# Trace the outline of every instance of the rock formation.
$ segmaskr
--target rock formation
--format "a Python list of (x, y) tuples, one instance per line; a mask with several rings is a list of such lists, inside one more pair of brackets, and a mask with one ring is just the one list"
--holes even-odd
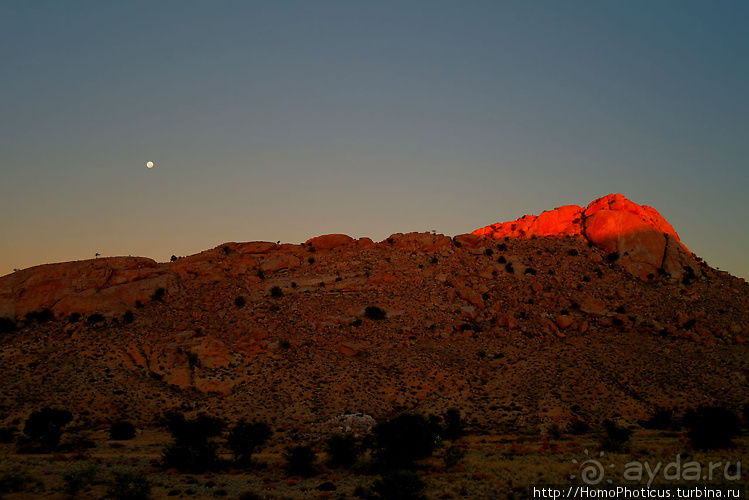
[(681, 242), (673, 227), (652, 207), (638, 205), (620, 194), (611, 194), (593, 201), (585, 208), (575, 205), (568, 205), (544, 212), (537, 216), (527, 215), (515, 221), (498, 223), (475, 230), (472, 234), (492, 239), (579, 236), (603, 250), (611, 260), (619, 261), (626, 270), (643, 280), (652, 279), (659, 273), (666, 273), (680, 279), (689, 268), (698, 276), (699, 270), (694, 256)]

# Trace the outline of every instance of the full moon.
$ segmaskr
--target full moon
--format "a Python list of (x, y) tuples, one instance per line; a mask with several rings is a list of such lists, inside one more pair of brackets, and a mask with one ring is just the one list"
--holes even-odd
[(153, 168), (154, 164), (152, 161), (148, 161), (146, 165), (149, 169)]

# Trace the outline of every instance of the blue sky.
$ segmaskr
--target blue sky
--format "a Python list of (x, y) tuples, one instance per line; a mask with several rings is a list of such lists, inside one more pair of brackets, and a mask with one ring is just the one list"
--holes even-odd
[(3, 62), (0, 108), (0, 274), (38, 264), (113, 255), (138, 255), (163, 260), (200, 251), (227, 241), (279, 240), (296, 244), (319, 234), (338, 232), (380, 240), (395, 232), (435, 230), (452, 235), (566, 204), (584, 205), (598, 197), (618, 191), (636, 202), (653, 206), (673, 224), (685, 244), (714, 266), (748, 278), (749, 150), (749, 37), (749, 3), (741, 1), (521, 1), (192, 1), (106, 2), (67, 1), (0, 2), (0, 52)]

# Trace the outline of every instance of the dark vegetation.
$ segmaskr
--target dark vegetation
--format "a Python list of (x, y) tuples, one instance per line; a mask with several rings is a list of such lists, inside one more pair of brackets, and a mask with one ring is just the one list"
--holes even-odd
[(365, 310), (365, 316), (370, 319), (377, 320), (384, 319), (387, 315), (386, 311), (376, 306), (367, 306)]
[(109, 431), (110, 439), (115, 440), (129, 440), (134, 438), (136, 434), (136, 430), (134, 425), (132, 423), (124, 421), (117, 421), (112, 424)]
[(32, 413), (25, 423), (23, 431), (28, 440), (19, 440), (17, 444), (19, 445), (18, 451), (29, 453), (51, 451), (55, 450), (58, 446), (63, 432), (63, 428), (73, 420), (73, 416), (69, 411), (49, 408), (44, 408)]
[(702, 407), (688, 411), (684, 418), (684, 425), (689, 429), (688, 434), (691, 446), (698, 450), (709, 450), (732, 447), (734, 438), (738, 436), (741, 430), (741, 423), (738, 417), (730, 410), (720, 407)]

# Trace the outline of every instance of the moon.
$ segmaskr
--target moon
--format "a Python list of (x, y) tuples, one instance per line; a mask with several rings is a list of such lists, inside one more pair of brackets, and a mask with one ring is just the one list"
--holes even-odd
[(150, 161), (146, 163), (147, 168), (149, 168), (149, 169), (153, 168), (154, 164), (152, 161)]

